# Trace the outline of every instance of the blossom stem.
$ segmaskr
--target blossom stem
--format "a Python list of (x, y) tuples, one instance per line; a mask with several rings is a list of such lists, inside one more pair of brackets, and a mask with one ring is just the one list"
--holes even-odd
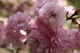
[(73, 19), (74, 16), (79, 14), (77, 13), (79, 12), (75, 11), (74, 14), (73, 14), (66, 20), (70, 20)]
[(74, 14), (73, 14), (66, 20), (72, 20), (73, 23), (76, 24), (74, 23), (78, 24), (79, 28), (79, 32), (80, 30), (80, 24), (75, 20), (79, 17), (73, 18), (73, 17), (77, 15), (79, 15), (78, 11), (75, 11)]

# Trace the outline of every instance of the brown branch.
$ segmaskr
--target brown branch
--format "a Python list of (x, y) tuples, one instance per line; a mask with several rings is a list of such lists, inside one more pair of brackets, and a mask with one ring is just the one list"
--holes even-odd
[(77, 15), (79, 15), (79, 11), (76, 10), (74, 13), (75, 14), (73, 14), (68, 18), (67, 19), (67, 20), (71, 20), (73, 22), (71, 23), (78, 24), (79, 28), (79, 32), (80, 30), (80, 24), (75, 20), (79, 18), (79, 16), (74, 18), (73, 17)]

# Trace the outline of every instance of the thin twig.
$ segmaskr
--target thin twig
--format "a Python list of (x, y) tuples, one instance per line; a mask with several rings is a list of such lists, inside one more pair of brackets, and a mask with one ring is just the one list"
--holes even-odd
[(73, 14), (66, 20), (70, 20), (73, 19), (74, 16), (79, 14), (77, 13), (79, 12), (75, 11), (74, 14)]

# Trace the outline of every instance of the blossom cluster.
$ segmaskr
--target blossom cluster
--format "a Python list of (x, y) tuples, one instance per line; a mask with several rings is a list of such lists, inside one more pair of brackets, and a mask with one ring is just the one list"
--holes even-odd
[[(16, 12), (18, 13), (14, 15), (9, 18), (8, 23), (6, 27), (6, 35), (8, 39), (11, 39), (8, 41), (13, 42), (13, 44), (19, 46), (19, 47), (23, 46), (26, 39), (27, 39), (26, 35), (28, 34), (24, 34), (20, 32), (23, 31), (25, 31), (29, 29), (30, 29), (30, 25), (29, 22), (31, 19), (26, 13)], [(18, 42), (19, 43), (17, 43), (17, 42)], [(15, 43), (16, 43), (16, 44), (15, 44)]]
[[(5, 34), (7, 38), (9, 41), (10, 42), (14, 45), (20, 47), (24, 46), (26, 41), (29, 47), (30, 45), (30, 48), (33, 50), (30, 52), (35, 53), (69, 53), (73, 52), (74, 49), (80, 49), (80, 31), (76, 29), (67, 30), (63, 28), (64, 23), (66, 22), (66, 18), (67, 12), (64, 8), (64, 7), (59, 4), (58, 1), (59, 0), (40, 0), (37, 4), (37, 5), (35, 9), (36, 18), (34, 20), (33, 18), (33, 23), (30, 23), (32, 19), (28, 14), (24, 13), (18, 12), (9, 18), (7, 25), (5, 31), (6, 29), (6, 33)], [(23, 31), (27, 34), (24, 34), (20, 31)], [(3, 29), (1, 28), (0, 28), (1, 30)]]
[(79, 40), (80, 34), (79, 36), (79, 31), (75, 29), (73, 30), (65, 30), (63, 27), (63, 25), (66, 21), (66, 15), (67, 13), (63, 7), (64, 6), (59, 5), (57, 0), (43, 0), (39, 1), (39, 2), (37, 6), (35, 12), (36, 10), (37, 17), (35, 23), (37, 27), (35, 28), (37, 29), (33, 29), (29, 35), (28, 38), (28, 43), (31, 47), (32, 49), (32, 53), (63, 53), (67, 51), (69, 53), (68, 51), (71, 50), (72, 51), (74, 49), (79, 49), (80, 47), (79, 48), (80, 45)]

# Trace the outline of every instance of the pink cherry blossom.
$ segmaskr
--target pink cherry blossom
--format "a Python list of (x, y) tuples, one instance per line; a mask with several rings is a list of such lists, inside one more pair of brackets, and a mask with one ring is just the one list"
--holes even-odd
[(27, 39), (28, 42), (27, 42), (31, 48), (32, 49), (32, 53), (43, 53), (48, 45), (50, 43), (48, 43), (46, 38), (37, 30), (32, 30), (28, 37), (28, 41)]
[[(53, 31), (48, 23), (44, 23), (43, 20), (38, 18), (37, 20), (36, 18), (36, 22), (37, 28), (34, 28), (30, 33), (27, 38), (28, 38), (27, 41), (27, 42), (32, 49), (32, 53), (42, 53), (47, 52), (46, 48), (49, 47), (51, 47), (50, 42), (51, 44), (51, 40), (54, 35), (54, 31)], [(49, 52), (49, 51), (48, 50), (48, 52)]]
[[(42, 3), (44, 3), (44, 5), (41, 6), (41, 8), (38, 7), (40, 6), (36, 7), (40, 9), (38, 9), (37, 11), (36, 9), (38, 16), (38, 18), (42, 18), (43, 19), (44, 18), (48, 20), (49, 20), (49, 22), (52, 28), (55, 29), (59, 27), (63, 26), (64, 22), (65, 24), (66, 18), (66, 13), (67, 13), (63, 7), (64, 6), (59, 5), (58, 3), (54, 2), (55, 0), (50, 1), (48, 2), (46, 1), (44, 0)], [(45, 1), (46, 2), (45, 3), (43, 2)], [(44, 19), (44, 21), (45, 21), (45, 20)]]
[[(80, 31), (79, 31), (76, 29), (67, 30), (59, 28), (57, 31), (57, 35), (56, 36), (58, 37), (58, 41), (57, 44), (59, 44), (59, 47), (64, 49), (71, 49), (71, 50), (75, 49), (79, 49), (80, 47), (80, 41), (79, 43), (80, 39)], [(62, 46), (63, 47), (61, 47), (61, 46)]]
[[(62, 37), (60, 38), (65, 37), (65, 33), (67, 36), (67, 31), (62, 28), (61, 29), (57, 29), (60, 31), (53, 30), (48, 22), (46, 23), (43, 21), (44, 19), (43, 20), (38, 18), (36, 20), (37, 28), (36, 28), (30, 32), (30, 34), (28, 36), (28, 40), (27, 41), (28, 45), (32, 48), (32, 53), (53, 53), (55, 50), (56, 53), (61, 52), (62, 52), (62, 49), (64, 52), (63, 48), (67, 48), (65, 49), (66, 51), (68, 47), (67, 47), (65, 46), (67, 45), (58, 38), (58, 34), (59, 35)], [(65, 38), (63, 41), (65, 40), (66, 42)], [(56, 51), (59, 50), (58, 52)], [(64, 32), (64, 33), (63, 34), (63, 32)]]
[(78, 29), (72, 29), (74, 30), (70, 30), (68, 31), (70, 44), (71, 44), (72, 48), (77, 49), (79, 49), (80, 47), (80, 31), (76, 30)]
[[(21, 30), (28, 30), (30, 29), (30, 24), (29, 23), (31, 19), (26, 13), (24, 13), (18, 12), (18, 13), (14, 15), (9, 18), (8, 23), (6, 29), (6, 36), (9, 40), (11, 42), (16, 46), (22, 47), (23, 46), (25, 41), (22, 40), (26, 39), (25, 40), (27, 39), (26, 35), (28, 34), (23, 34), (22, 35)], [(26, 32), (27, 31), (25, 31), (25, 32)]]
[(58, 0), (41, 0), (37, 3), (36, 10), (36, 14), (38, 14), (40, 9), (46, 4), (46, 3), (51, 2), (57, 3)]
[(10, 28), (14, 29), (15, 30), (21, 30), (19, 29), (25, 30), (31, 26), (28, 24), (31, 19), (26, 13), (16, 12), (18, 13), (14, 15), (9, 18), (7, 27)]
[[(41, 0), (37, 3), (36, 12), (39, 16), (40, 11), (44, 11), (39, 9), (43, 8), (43, 6), (46, 6), (44, 5), (49, 3), (48, 8), (53, 2), (53, 4), (58, 2), (56, 1), (58, 0)], [(50, 3), (51, 3), (51, 4), (50, 5)]]
[(21, 47), (25, 44), (23, 43), (25, 42), (21, 41), (27, 37), (18, 32), (17, 32), (10, 31), (6, 33), (7, 39), (8, 37), (9, 42), (10, 42), (14, 43), (12, 44), (19, 47)]
[(58, 53), (72, 53), (73, 51), (73, 49), (79, 49), (80, 47), (80, 41), (79, 43), (80, 39), (80, 34), (79, 36), (80, 32), (77, 30), (69, 30), (69, 31), (64, 29), (64, 28), (61, 27), (59, 28), (55, 31), (47, 27), (50, 26), (49, 24), (46, 28), (46, 24), (43, 24), (43, 21), (42, 23), (39, 19), (39, 21), (42, 25), (42, 27), (41, 25), (42, 29), (36, 29), (32, 30), (28, 37), (28, 43), (31, 48), (32, 48), (32, 53), (55, 53), (53, 52)]

